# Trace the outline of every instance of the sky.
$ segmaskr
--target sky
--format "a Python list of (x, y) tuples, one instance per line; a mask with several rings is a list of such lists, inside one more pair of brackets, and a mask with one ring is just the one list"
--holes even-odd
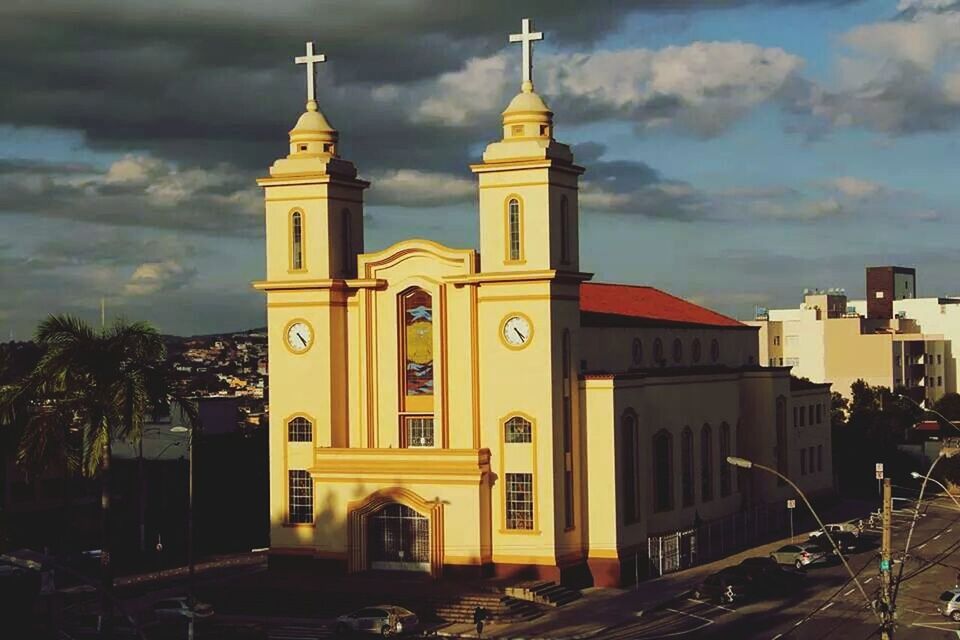
[(29, 338), (46, 314), (73, 313), (98, 324), (102, 298), (109, 316), (149, 321), (165, 333), (186, 335), (237, 330), (265, 325), (264, 299), (249, 283), (264, 277), (263, 200), (254, 180), (287, 151), (287, 133), (304, 109), (304, 68), (292, 63), (309, 39), (328, 59), (317, 71), (317, 102), (340, 134), (340, 151), (372, 184), (365, 205), (366, 251), (377, 251), (414, 235), (457, 247), (477, 247), (477, 188), (468, 167), (500, 133), (500, 113), (520, 87), (520, 48), (507, 42), (525, 16), (546, 36), (534, 49), (535, 88), (555, 113), (555, 137), (573, 147), (576, 162), (588, 169), (580, 183), (581, 267), (598, 281), (649, 284), (738, 318), (751, 318), (755, 307), (799, 306), (804, 287), (844, 287), (852, 298), (863, 296), (865, 265), (916, 266), (919, 296), (958, 294), (960, 195), (957, 186), (960, 119), (960, 0), (524, 0), (473, 2), (454, 0), (257, 0), (7, 0), (0, 7), (0, 340)]

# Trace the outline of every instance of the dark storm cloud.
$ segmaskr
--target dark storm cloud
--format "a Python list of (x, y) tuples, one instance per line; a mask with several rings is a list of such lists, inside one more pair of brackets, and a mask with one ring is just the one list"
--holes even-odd
[[(294, 97), (302, 92), (302, 72), (291, 63), (305, 40), (315, 40), (331, 61), (322, 67), (323, 106), (345, 131), (350, 124), (356, 159), (375, 169), (406, 158), (406, 166), (429, 169), (432, 162), (464, 161), (466, 149), (483, 127), (452, 130), (440, 127), (413, 127), (384, 104), (369, 104), (369, 88), (384, 82), (407, 84), (459, 68), (469, 57), (488, 55), (505, 47), (507, 32), (516, 29), (521, 15), (544, 17), (538, 27), (558, 36), (550, 39), (553, 46), (581, 46), (615, 30), (632, 11), (675, 12), (743, 6), (747, 4), (806, 4), (802, 2), (760, 2), (709, 0), (646, 0), (584, 3), (579, 1), (484, 2), (409, 1), (268, 3), (259, 0), (151, 1), (55, 1), (3, 3), (0, 13), (0, 122), (82, 130), (91, 146), (125, 150), (148, 149), (165, 157), (197, 164), (226, 160), (243, 165), (262, 167), (268, 157), (264, 143), (279, 143), (302, 105)], [(811, 4), (845, 4), (823, 0)]]

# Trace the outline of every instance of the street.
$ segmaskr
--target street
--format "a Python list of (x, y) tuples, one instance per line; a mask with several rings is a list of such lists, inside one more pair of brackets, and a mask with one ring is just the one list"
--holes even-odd
[[(598, 637), (613, 640), (651, 640), (663, 638), (752, 638), (771, 640), (810, 640), (826, 638), (868, 638), (875, 634), (878, 626), (876, 619), (842, 565), (812, 567), (790, 594), (757, 601), (723, 605), (686, 598), (675, 600), (654, 611), (638, 613), (638, 621), (612, 629)], [(903, 579), (897, 601), (899, 635), (914, 638), (960, 637), (960, 623), (953, 622), (937, 614), (938, 597), (942, 590), (955, 586), (958, 567), (956, 555), (960, 542), (960, 514), (948, 498), (930, 500), (926, 516), (919, 520), (914, 533), (910, 558), (903, 569)], [(871, 600), (876, 598), (879, 585), (877, 544), (846, 557)], [(893, 549), (903, 551), (912, 514), (900, 509), (894, 516)], [(863, 534), (870, 539), (879, 540), (879, 529), (867, 528)], [(900, 563), (893, 565), (894, 575), (900, 571)]]

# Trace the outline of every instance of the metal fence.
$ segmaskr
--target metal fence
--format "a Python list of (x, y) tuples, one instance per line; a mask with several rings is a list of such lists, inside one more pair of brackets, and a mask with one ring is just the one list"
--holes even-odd
[(648, 536), (649, 577), (654, 577), (700, 564), (764, 542), (772, 534), (786, 530), (788, 514), (780, 504), (776, 506), (760, 505), (717, 519), (700, 523), (695, 527), (669, 533)]

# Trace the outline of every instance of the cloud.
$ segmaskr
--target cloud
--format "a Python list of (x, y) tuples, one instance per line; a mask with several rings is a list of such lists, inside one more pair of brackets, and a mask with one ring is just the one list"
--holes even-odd
[(868, 198), (879, 194), (884, 191), (883, 185), (875, 182), (848, 176), (842, 176), (831, 181), (830, 186), (844, 196), (856, 199)]
[[(671, 46), (660, 50), (630, 49), (589, 53), (547, 55), (537, 58), (536, 83), (540, 92), (549, 97), (553, 109), (578, 122), (621, 120), (633, 122), (641, 129), (671, 127), (679, 131), (704, 137), (720, 134), (758, 105), (771, 99), (790, 83), (803, 64), (801, 59), (778, 48), (763, 48), (752, 44), (736, 42), (696, 42), (686, 46)], [(413, 112), (413, 120), (454, 127), (474, 122), (503, 108), (517, 88), (515, 79), (509, 72), (511, 55), (500, 53), (487, 58), (469, 59), (461, 69), (443, 74), (433, 82), (417, 86), (415, 92), (425, 95)]]
[(130, 279), (125, 285), (123, 290), (126, 295), (142, 296), (180, 289), (196, 276), (196, 270), (187, 268), (172, 259), (161, 262), (147, 262), (137, 266)]
[(229, 165), (221, 164), (208, 168), (178, 169), (175, 165), (146, 156), (127, 155), (104, 170), (91, 166), (65, 165), (10, 161), (0, 164), (0, 214), (27, 213), (79, 220), (90, 223), (172, 229), (233, 235), (255, 233), (262, 225), (262, 197), (251, 176)]
[(477, 188), (476, 181), (470, 178), (445, 173), (421, 171), (412, 169), (399, 169), (372, 176), (369, 202), (373, 205), (395, 205), (411, 207), (432, 207), (476, 200)]
[[(688, 221), (704, 218), (709, 214), (709, 203), (704, 194), (690, 184), (682, 181), (665, 179), (654, 169), (644, 162), (620, 160), (614, 161), (592, 160), (589, 172), (582, 181), (579, 200), (581, 209), (588, 215), (593, 212), (633, 214), (647, 217)], [(598, 147), (587, 147), (588, 151), (600, 154)]]
[(797, 82), (784, 93), (783, 103), (790, 112), (801, 117), (794, 127), (812, 136), (822, 135), (834, 127), (859, 127), (895, 136), (954, 129), (960, 122), (960, 16), (960, 3), (935, 0), (905, 0), (898, 5), (899, 15), (893, 20), (860, 25), (843, 34), (841, 41), (850, 51), (839, 58), (836, 67), (840, 83), (831, 89), (808, 81)]

